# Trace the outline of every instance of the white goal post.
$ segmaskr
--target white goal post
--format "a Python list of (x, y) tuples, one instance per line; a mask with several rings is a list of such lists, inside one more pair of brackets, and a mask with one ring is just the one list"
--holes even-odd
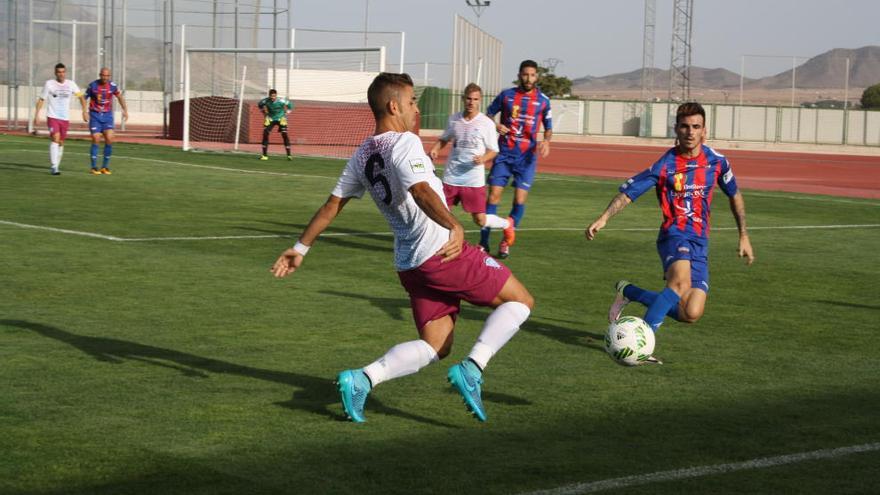
[[(183, 91), (181, 132), (182, 150), (192, 150), (194, 142), (203, 141), (222, 143), (234, 143), (253, 129), (248, 124), (254, 117), (248, 115), (246, 104), (243, 118), (240, 109), (246, 99), (251, 108), (272, 89), (276, 89), (279, 96), (291, 100), (337, 104), (365, 104), (366, 90), (375, 75), (386, 70), (386, 47), (297, 49), (291, 48), (264, 49), (242, 48), (185, 48), (183, 60)], [(212, 99), (226, 110), (232, 103), (238, 110), (238, 117), (228, 111), (198, 110), (194, 117), (194, 102), (201, 100), (211, 104)], [(283, 66), (275, 66), (272, 62), (278, 53), (288, 55)], [(247, 66), (249, 80), (242, 75), (242, 66)], [(194, 136), (193, 125), (204, 126)]]

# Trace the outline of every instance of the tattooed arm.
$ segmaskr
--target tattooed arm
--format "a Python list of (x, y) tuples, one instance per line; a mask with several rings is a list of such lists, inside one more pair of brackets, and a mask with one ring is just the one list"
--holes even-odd
[(754, 256), (753, 251), (747, 231), (746, 227), (745, 208), (744, 200), (741, 193), (737, 192), (734, 196), (730, 197), (730, 207), (737, 225), (739, 235), (738, 252), (738, 256), (745, 259), (746, 265), (751, 265), (754, 260)]
[(606, 209), (593, 223), (589, 225), (585, 231), (585, 234), (588, 240), (593, 240), (600, 229), (603, 229), (609, 219), (624, 209), (624, 208), (633, 201), (624, 193), (618, 193), (611, 201)]

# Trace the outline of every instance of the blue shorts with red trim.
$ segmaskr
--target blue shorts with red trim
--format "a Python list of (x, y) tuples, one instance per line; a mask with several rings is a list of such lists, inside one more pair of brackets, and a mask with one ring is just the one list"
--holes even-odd
[(100, 112), (91, 110), (89, 113), (89, 128), (91, 134), (97, 134), (102, 133), (105, 131), (114, 129), (114, 117), (113, 112)]
[(691, 274), (691, 286), (709, 293), (708, 241), (676, 236), (672, 237), (658, 238), (657, 243), (657, 248), (663, 267), (664, 275), (672, 263), (681, 260), (690, 260)]
[(487, 181), (489, 185), (505, 187), (508, 183), (512, 175), (513, 178), (513, 187), (527, 191), (531, 188), (536, 172), (537, 155), (535, 154), (534, 150), (522, 153), (503, 150), (496, 156)]

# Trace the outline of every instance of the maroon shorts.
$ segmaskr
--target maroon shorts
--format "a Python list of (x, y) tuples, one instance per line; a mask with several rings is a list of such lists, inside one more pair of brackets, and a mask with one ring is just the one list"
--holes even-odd
[(66, 137), (68, 132), (69, 126), (69, 121), (47, 117), (47, 123), (50, 134), (60, 134), (60, 139), (63, 141)]
[(511, 274), (509, 269), (473, 246), (465, 242), (461, 256), (447, 263), (441, 263), (441, 256), (433, 256), (417, 268), (406, 271), (398, 272), (401, 283), (409, 294), (414, 318), (417, 328), (421, 329), (429, 322), (450, 315), (455, 319), (460, 309), (460, 301), (464, 300), (478, 306), (489, 306), (501, 290)]
[(443, 187), (447, 205), (450, 208), (455, 205), (461, 203), (464, 210), (469, 213), (485, 213), (486, 203), (487, 198), (485, 186), (479, 187), (456, 186), (443, 183)]

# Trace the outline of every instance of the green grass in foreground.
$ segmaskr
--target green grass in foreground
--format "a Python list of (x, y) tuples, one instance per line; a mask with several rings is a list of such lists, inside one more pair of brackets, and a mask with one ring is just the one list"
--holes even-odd
[[(273, 280), (267, 268), (328, 194), (344, 162), (318, 159), (256, 161), (254, 156), (190, 153), (139, 145), (116, 145), (113, 177), (87, 175), (87, 143), (68, 141), (60, 178), (48, 175), (46, 139), (0, 137), (0, 220), (132, 239), (202, 236), (268, 236), (222, 240), (163, 240), (120, 242), (0, 223), (0, 493), (513, 493), (618, 477), (880, 441), (880, 367), (873, 343), (877, 335), (880, 228), (752, 229), (757, 264), (747, 268), (735, 257), (736, 233), (716, 229), (711, 242), (711, 293), (705, 318), (693, 327), (669, 321), (658, 334), (657, 352), (667, 365), (626, 369), (613, 364), (600, 347), (613, 282), (623, 276), (652, 288), (663, 284), (654, 244), (659, 214), (650, 194), (615, 218), (597, 241), (586, 243), (581, 230), (613, 196), (617, 183), (546, 175), (537, 180), (523, 227), (551, 229), (521, 232), (508, 264), (537, 298), (534, 315), (486, 370), (484, 392), (490, 422), (481, 425), (471, 418), (445, 380), (446, 367), (467, 354), (488, 311), (466, 305), (461, 315), (452, 357), (417, 374), (378, 386), (368, 401), (364, 426), (345, 422), (332, 380), (340, 369), (365, 365), (399, 342), (415, 338), (407, 297), (392, 268), (391, 237), (359, 234), (388, 230), (370, 200), (352, 201), (329, 231), (353, 235), (322, 237), (293, 278)], [(874, 490), (878, 451), (838, 458), (627, 488), (621, 493), (866, 493)], [(880, 202), (745, 191), (751, 227), (879, 224)], [(734, 226), (723, 196), (717, 197), (714, 227)]]

